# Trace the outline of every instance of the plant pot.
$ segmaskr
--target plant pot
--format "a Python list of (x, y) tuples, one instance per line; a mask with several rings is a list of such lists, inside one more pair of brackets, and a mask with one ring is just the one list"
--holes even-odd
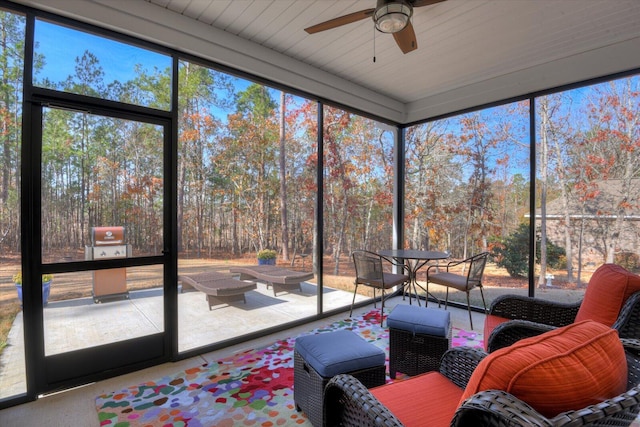
[(48, 281), (43, 283), (43, 304), (45, 307), (48, 303), (48, 299), (50, 294), (50, 289), (52, 281)]
[[(42, 284), (43, 288), (43, 304), (45, 307), (48, 303), (48, 299), (50, 294), (50, 290), (51, 282), (53, 281), (47, 281)], [(17, 290), (18, 296), (21, 306), (22, 306), (23, 299), (22, 292), (22, 285), (20, 284), (15, 284)]]
[(258, 264), (261, 265), (276, 265), (276, 259), (258, 259)]

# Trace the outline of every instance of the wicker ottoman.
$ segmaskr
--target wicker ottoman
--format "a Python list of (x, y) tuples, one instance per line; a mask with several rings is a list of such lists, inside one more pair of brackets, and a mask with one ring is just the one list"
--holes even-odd
[(451, 328), (450, 313), (444, 310), (425, 308), (408, 305), (397, 305), (388, 316), (387, 321), (390, 332), (389, 369), (390, 378), (395, 379), (397, 370), (411, 376), (430, 371), (439, 370), (441, 356), (451, 347)]
[(297, 338), (294, 347), (294, 399), (297, 411), (303, 411), (314, 426), (318, 427), (323, 425), (323, 394), (325, 386), (332, 377), (338, 374), (347, 373), (357, 378), (368, 388), (385, 384), (385, 352), (374, 345), (369, 343), (358, 335), (349, 330), (338, 331), (305, 336)]

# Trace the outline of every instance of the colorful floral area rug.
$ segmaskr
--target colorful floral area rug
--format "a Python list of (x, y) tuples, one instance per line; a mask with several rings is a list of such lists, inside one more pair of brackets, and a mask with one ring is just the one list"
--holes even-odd
[[(312, 426), (304, 414), (296, 411), (293, 396), (293, 353), (295, 337), (277, 342), (265, 348), (245, 351), (211, 364), (205, 364), (168, 376), (97, 397), (96, 403), (100, 425), (116, 427), (169, 427), (292, 426)], [(352, 330), (387, 352), (388, 364), (388, 328), (380, 328), (378, 311), (372, 311), (359, 318), (348, 318), (309, 333), (319, 333), (344, 329)], [(482, 335), (453, 328), (452, 345), (482, 347)]]

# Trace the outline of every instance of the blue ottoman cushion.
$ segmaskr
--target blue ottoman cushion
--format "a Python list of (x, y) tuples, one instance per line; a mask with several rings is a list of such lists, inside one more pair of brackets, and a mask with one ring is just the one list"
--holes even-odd
[(389, 328), (397, 329), (423, 335), (430, 335), (434, 336), (447, 337), (450, 329), (450, 312), (438, 309), (422, 308), (417, 306), (405, 305), (397, 305), (388, 316), (387, 321)]
[(313, 367), (320, 376), (330, 378), (338, 374), (372, 368), (385, 364), (385, 352), (353, 332), (346, 330), (298, 337), (295, 342), (295, 349), (306, 362)]

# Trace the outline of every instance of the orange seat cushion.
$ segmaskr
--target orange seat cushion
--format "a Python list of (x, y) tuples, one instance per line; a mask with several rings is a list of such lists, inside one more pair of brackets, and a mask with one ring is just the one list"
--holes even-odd
[(592, 276), (586, 289), (584, 298), (576, 317), (576, 322), (589, 319), (597, 321), (611, 327), (615, 322), (626, 300), (634, 293), (640, 291), (640, 277), (629, 272), (619, 265), (613, 264), (604, 264), (597, 269)]
[(393, 383), (370, 389), (371, 393), (385, 406), (406, 426), (419, 426), (442, 427), (449, 426), (460, 400), (463, 390), (458, 387), (441, 374), (435, 371), (416, 376), (406, 380)]
[(483, 390), (496, 389), (503, 390), (526, 402), (546, 417), (552, 417), (561, 412), (579, 409), (615, 396), (625, 391), (627, 383), (627, 366), (625, 353), (616, 331), (595, 321), (583, 321), (545, 333), (541, 335), (521, 340), (511, 346), (496, 351), (488, 356), (477, 366), (459, 402)]
[(488, 314), (485, 318), (483, 337), (484, 341), (484, 349), (488, 349), (488, 342), (490, 335), (496, 327), (505, 322), (509, 321), (510, 319), (498, 316)]

